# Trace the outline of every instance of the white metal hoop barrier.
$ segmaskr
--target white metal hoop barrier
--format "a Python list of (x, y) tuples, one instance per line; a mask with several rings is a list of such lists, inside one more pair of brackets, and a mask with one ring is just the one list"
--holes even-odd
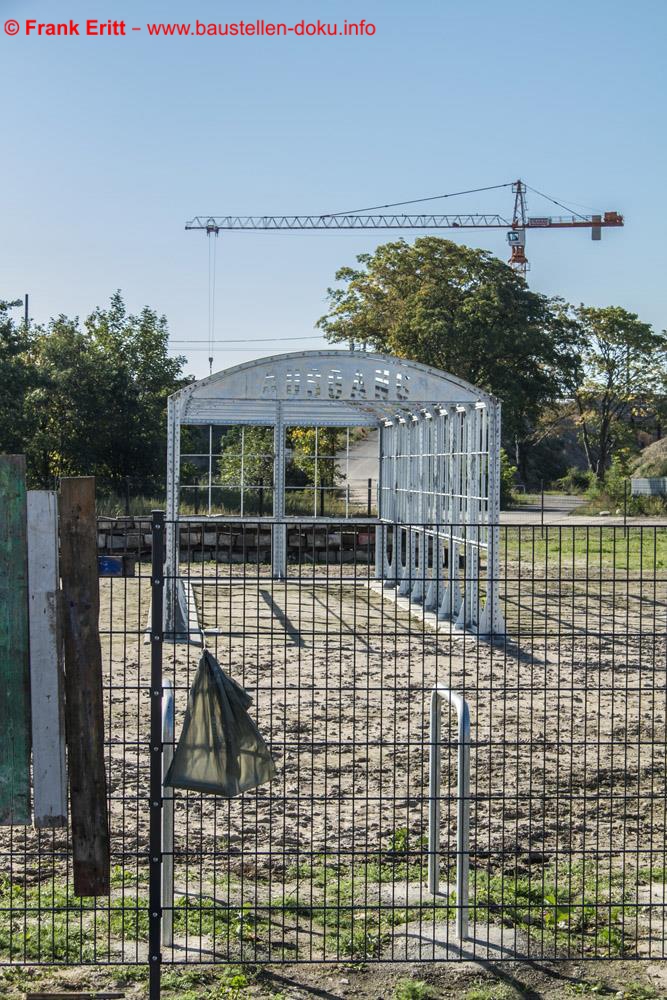
[(441, 686), (436, 686), (431, 693), (430, 712), (429, 803), (428, 888), (434, 896), (439, 890), (440, 838), (441, 722), (443, 701), (447, 701), (457, 712), (457, 813), (456, 836), (456, 935), (461, 943), (469, 937), (469, 849), (470, 827), (470, 716), (468, 704), (461, 695)]

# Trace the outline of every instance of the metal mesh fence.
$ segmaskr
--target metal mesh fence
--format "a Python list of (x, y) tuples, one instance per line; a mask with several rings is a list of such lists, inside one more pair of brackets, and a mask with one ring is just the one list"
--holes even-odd
[[(299, 522), (287, 523), (288, 572), (280, 581), (270, 574), (271, 524), (209, 521), (182, 525), (177, 576), (190, 602), (190, 644), (166, 635), (161, 654), (163, 685), (173, 687), (177, 739), (203, 644), (253, 697), (252, 714), (271, 750), (279, 773), (273, 782), (236, 799), (165, 790), (163, 851), (162, 962), (296, 962), (459, 959), (665, 957), (665, 790), (667, 631), (667, 531), (662, 527), (501, 526), (498, 593), (507, 633), (489, 639), (461, 628), (398, 591), (395, 580), (375, 580), (375, 531), (392, 531), (398, 546), (402, 529)], [(149, 878), (150, 645), (147, 641), (151, 590), (148, 524), (138, 526), (136, 577), (101, 581), (113, 882), (110, 899), (80, 900), (72, 895), (67, 831), (1, 830), (0, 960), (7, 963), (147, 962)], [(456, 889), (458, 747), (456, 716), (443, 707), (438, 787), (429, 787), (430, 699), (436, 684), (458, 693), (468, 704), (471, 719), (468, 938), (459, 942), (455, 922), (465, 902)], [(440, 802), (439, 889), (429, 891), (429, 805), (435, 794)], [(434, 570), (430, 550), (413, 572), (426, 583)]]

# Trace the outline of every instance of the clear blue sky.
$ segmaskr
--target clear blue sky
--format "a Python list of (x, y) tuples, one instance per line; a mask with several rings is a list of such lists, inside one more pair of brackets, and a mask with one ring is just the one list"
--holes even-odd
[[(84, 315), (120, 287), (131, 310), (149, 304), (168, 316), (173, 341), (207, 340), (207, 238), (182, 228), (193, 214), (328, 212), (508, 181), (518, 176), (580, 210), (617, 209), (626, 215), (626, 229), (607, 231), (598, 245), (584, 232), (530, 233), (531, 287), (578, 303), (623, 305), (662, 329), (667, 324), (663, 207), (667, 174), (666, 83), (667, 4), (662, 0), (564, 0), (511, 4), (490, 0), (302, 0), (203, 0), (152, 2), (140, 0), (0, 0), (1, 22), (16, 17), (22, 33), (12, 38), (0, 28), (0, 70), (3, 142), (0, 158), (0, 297), (13, 299), (29, 291), (35, 321), (60, 313)], [(325, 309), (325, 292), (337, 268), (387, 238), (365, 234), (243, 234), (222, 235), (218, 242), (216, 339), (248, 343), (215, 350), (215, 369), (265, 354), (323, 344), (312, 325)], [(130, 26), (155, 21), (317, 20), (367, 20), (377, 24), (376, 36), (355, 39), (149, 38), (145, 29), (126, 38), (26, 38), (22, 27), (27, 17), (42, 21), (124, 18)], [(442, 204), (444, 209), (511, 211), (510, 192), (498, 191)], [(505, 233), (483, 232), (456, 237), (507, 257)], [(206, 351), (192, 352), (178, 343), (195, 375), (206, 373)], [(531, 196), (529, 211), (544, 215), (547, 205)], [(271, 345), (273, 338), (313, 338)]]

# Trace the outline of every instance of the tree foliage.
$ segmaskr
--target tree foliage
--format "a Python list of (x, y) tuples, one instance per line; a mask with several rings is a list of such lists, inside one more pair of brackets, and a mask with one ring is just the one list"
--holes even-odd
[(558, 398), (575, 377), (578, 366), (577, 329), (566, 312), (543, 296), (529, 290), (523, 278), (489, 252), (464, 246), (430, 235), (409, 244), (402, 239), (378, 247), (374, 254), (361, 254), (357, 259), (359, 268), (342, 267), (335, 276), (343, 286), (328, 290), (329, 312), (317, 322), (329, 340), (367, 343), (377, 350), (425, 363), (452, 373), (498, 396), (503, 402), (504, 439), (510, 443), (526, 438), (539, 412), (548, 401)]
[(23, 324), (18, 325), (13, 322), (8, 303), (0, 300), (0, 384), (3, 388), (0, 392), (0, 451), (7, 453), (21, 453), (33, 430), (34, 416), (28, 403), (28, 397), (41, 384), (41, 374), (29, 361), (31, 354), (32, 338)]
[(649, 324), (640, 321), (637, 315), (619, 307), (594, 308), (582, 306), (572, 311), (582, 346), (580, 376), (572, 388), (578, 422), (589, 467), (599, 480), (603, 479), (616, 449), (627, 442), (633, 422), (655, 420), (663, 404), (667, 377), (667, 338), (665, 333), (656, 333)]
[(97, 309), (83, 322), (62, 315), (29, 332), (16, 328), (0, 309), (0, 365), (15, 387), (2, 403), (13, 411), (0, 423), (0, 449), (26, 452), (31, 485), (49, 487), (62, 475), (97, 475), (101, 485), (116, 490), (152, 489), (163, 481), (165, 461), (165, 416), (167, 396), (185, 383), (182, 372), (185, 359), (169, 357), (167, 321), (146, 306), (137, 316), (128, 314), (119, 291), (112, 296), (108, 309)]

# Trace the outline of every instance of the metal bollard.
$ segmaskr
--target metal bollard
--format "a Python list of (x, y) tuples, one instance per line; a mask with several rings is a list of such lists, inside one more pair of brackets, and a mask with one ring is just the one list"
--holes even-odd
[(469, 847), (470, 825), (470, 716), (468, 704), (462, 696), (445, 687), (437, 686), (432, 689), (430, 708), (429, 802), (429, 838), (428, 887), (431, 894), (436, 894), (439, 888), (440, 824), (441, 714), (443, 698), (456, 709), (458, 726), (457, 778), (456, 880), (457, 909), (456, 920), (456, 935), (461, 942), (468, 938), (469, 922)]

